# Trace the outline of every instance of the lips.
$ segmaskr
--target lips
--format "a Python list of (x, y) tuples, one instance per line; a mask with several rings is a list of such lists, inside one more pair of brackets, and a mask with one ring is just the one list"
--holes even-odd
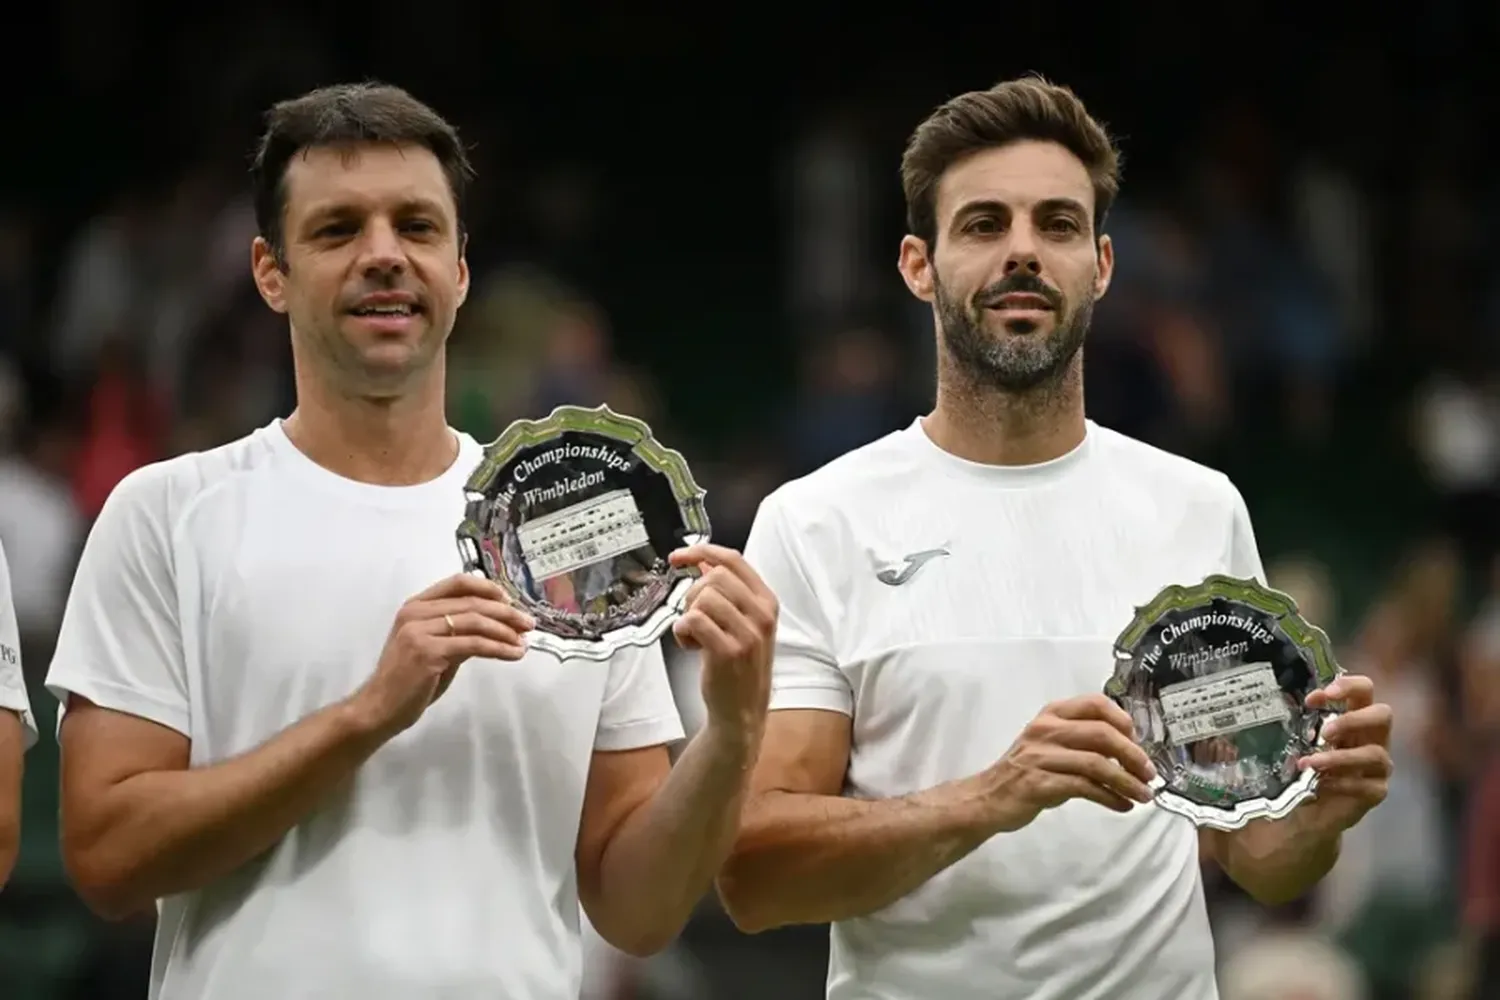
[(422, 308), (416, 297), (407, 293), (384, 292), (368, 295), (359, 299), (348, 311), (351, 315), (369, 317), (408, 317), (421, 313)]
[(1053, 309), (1051, 302), (1043, 296), (1029, 293), (1010, 293), (1000, 297), (987, 307), (991, 309), (1049, 311)]

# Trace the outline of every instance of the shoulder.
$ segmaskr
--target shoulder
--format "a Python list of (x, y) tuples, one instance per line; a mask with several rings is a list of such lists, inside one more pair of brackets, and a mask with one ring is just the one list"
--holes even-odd
[(779, 486), (762, 501), (760, 517), (798, 529), (812, 530), (845, 520), (889, 495), (892, 488), (912, 483), (912, 477), (921, 473), (919, 458), (910, 446), (909, 429), (894, 432), (839, 457), (810, 473)]
[(1217, 469), (1128, 436), (1110, 428), (1091, 423), (1096, 456), (1111, 482), (1160, 496), (1175, 496), (1195, 506), (1207, 504), (1231, 512), (1243, 507), (1244, 502), (1240, 492), (1228, 475)]
[[(272, 463), (273, 449), (262, 430), (214, 449), (189, 453), (141, 466), (124, 477), (111, 492), (90, 530), (78, 571), (81, 577), (109, 576), (156, 567), (162, 573), (175, 564), (180, 538), (191, 535), (194, 513), (223, 488)], [(219, 523), (215, 531), (233, 530)]]
[(224, 483), (269, 465), (273, 449), (266, 439), (267, 429), (261, 429), (232, 442), (210, 450), (187, 453), (140, 467), (125, 476), (112, 491), (100, 515), (100, 522), (151, 524), (170, 530), (205, 495)]

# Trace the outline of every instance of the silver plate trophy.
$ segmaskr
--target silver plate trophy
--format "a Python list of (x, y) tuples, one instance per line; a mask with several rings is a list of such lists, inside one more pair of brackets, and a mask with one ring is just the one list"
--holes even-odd
[(655, 643), (678, 616), (697, 571), (672, 568), (667, 558), (671, 550), (709, 540), (710, 528), (700, 489), (681, 454), (661, 445), (644, 422), (601, 407), (559, 406), (546, 419), (516, 421), (485, 449), (484, 459), (465, 485), (468, 506), (456, 536), (465, 569), (497, 581), (538, 622), (529, 645), (561, 658), (606, 659), (623, 647)]
[(1157, 805), (1205, 827), (1233, 831), (1258, 818), (1280, 819), (1315, 794), (1317, 776), (1313, 770), (1298, 771), (1297, 761), (1322, 745), (1321, 728), (1337, 711), (1308, 709), (1305, 698), (1341, 674), (1326, 633), (1300, 616), (1292, 597), (1253, 581), (1213, 575), (1197, 586), (1169, 586), (1141, 609), (1115, 642), (1116, 669), (1104, 692), (1133, 717), (1137, 738), (1158, 772), (1152, 787)]

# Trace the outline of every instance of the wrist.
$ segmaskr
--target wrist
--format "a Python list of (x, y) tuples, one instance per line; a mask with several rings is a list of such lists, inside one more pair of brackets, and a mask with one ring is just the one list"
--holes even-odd
[(965, 820), (975, 833), (986, 836), (1015, 831), (1026, 823), (1017, 821), (1011, 800), (1009, 775), (1002, 761), (960, 782), (960, 809)]
[(716, 754), (728, 760), (739, 761), (747, 769), (753, 766), (759, 754), (764, 732), (764, 716), (758, 720), (749, 718), (719, 719), (710, 716), (705, 722), (700, 735), (707, 743), (715, 748)]
[(378, 747), (397, 735), (401, 728), (393, 723), (391, 713), (385, 710), (377, 697), (367, 690), (361, 689), (343, 701), (336, 704), (333, 709), (337, 722), (347, 737), (353, 742)]
[(1341, 847), (1343, 832), (1352, 824), (1347, 816), (1336, 810), (1329, 808), (1332, 803), (1309, 803), (1301, 828), (1301, 839), (1318, 849), (1329, 851), (1336, 857)]

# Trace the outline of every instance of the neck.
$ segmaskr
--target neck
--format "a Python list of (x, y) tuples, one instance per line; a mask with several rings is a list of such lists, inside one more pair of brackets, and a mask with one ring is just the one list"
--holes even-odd
[(341, 393), (299, 366), (296, 376), (297, 406), (282, 425), (291, 442), (312, 461), (347, 479), (377, 485), (402, 486), (428, 482), (442, 475), (455, 461), (459, 444), (447, 424), (444, 395), (444, 367), (440, 357), (408, 390), (391, 397), (372, 398)]
[(923, 419), (923, 428), (935, 445), (962, 459), (981, 464), (1021, 466), (1046, 462), (1066, 455), (1083, 443), (1086, 432), (1082, 377), (1082, 350), (1056, 379), (1021, 392), (1012, 392), (981, 384), (968, 373), (958, 371), (950, 359), (944, 358), (940, 364), (936, 405), (933, 412)]

